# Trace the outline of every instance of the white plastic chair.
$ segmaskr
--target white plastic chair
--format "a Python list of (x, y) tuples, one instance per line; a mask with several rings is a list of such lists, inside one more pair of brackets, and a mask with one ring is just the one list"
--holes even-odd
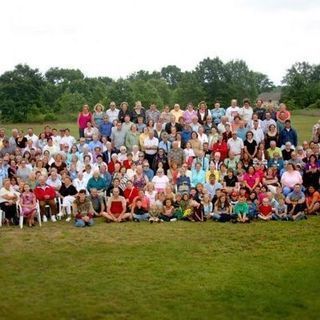
[(2, 227), (2, 223), (5, 218), (5, 212), (4, 211), (0, 209), (0, 227)]
[[(19, 225), (21, 230), (23, 227), (24, 217), (22, 213), (22, 210), (20, 202), (18, 202), (19, 218)], [(40, 228), (42, 226), (40, 210), (40, 206), (38, 201), (37, 200), (36, 207), (36, 214)]]

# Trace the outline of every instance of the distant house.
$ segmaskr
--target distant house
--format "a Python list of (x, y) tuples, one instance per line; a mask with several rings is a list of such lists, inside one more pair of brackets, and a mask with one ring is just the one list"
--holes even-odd
[(279, 103), (281, 96), (281, 88), (277, 88), (269, 92), (264, 92), (260, 94), (259, 93), (258, 99), (262, 99), (265, 104), (267, 104), (270, 102), (275, 106), (279, 105)]

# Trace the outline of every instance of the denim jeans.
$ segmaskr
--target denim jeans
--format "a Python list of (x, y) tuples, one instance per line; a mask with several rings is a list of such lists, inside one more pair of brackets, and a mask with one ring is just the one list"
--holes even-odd
[(139, 215), (133, 214), (133, 218), (136, 219), (140, 221), (144, 221), (148, 220), (150, 216), (149, 213), (144, 213), (146, 214)]
[(76, 227), (79, 227), (92, 226), (94, 223), (93, 219), (91, 219), (87, 222), (86, 222), (81, 219), (76, 219), (75, 224)]

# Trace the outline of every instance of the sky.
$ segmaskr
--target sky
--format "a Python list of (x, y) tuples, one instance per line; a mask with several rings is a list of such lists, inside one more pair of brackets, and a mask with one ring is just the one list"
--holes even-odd
[(176, 65), (184, 71), (194, 69), (200, 61), (207, 57), (213, 58), (217, 56), (223, 61), (243, 59), (252, 70), (264, 73), (276, 84), (280, 83), (288, 68), (294, 63), (300, 61), (307, 61), (312, 64), (320, 64), (320, 0), (314, 0), (223, 0), (118, 0), (114, 1), (102, 0), (57, 0), (53, 1), (33, 0), (11, 0), (2, 2), (0, 13), (0, 74), (13, 69), (18, 63), (25, 63), (44, 72), (51, 67), (70, 68), (79, 68), (87, 77), (106, 76), (114, 78), (124, 77), (138, 70), (159, 71), (163, 66)]

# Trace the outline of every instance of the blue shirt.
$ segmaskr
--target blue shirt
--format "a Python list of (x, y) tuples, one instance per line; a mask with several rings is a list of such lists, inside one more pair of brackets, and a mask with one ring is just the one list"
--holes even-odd
[(194, 187), (199, 183), (204, 184), (205, 182), (205, 171), (202, 170), (202, 169), (198, 171), (193, 169), (192, 172), (191, 186)]
[(103, 122), (99, 127), (100, 134), (103, 136), (110, 137), (111, 135), (112, 123), (108, 122)]
[(161, 149), (159, 148), (165, 149), (163, 150), (167, 153), (170, 151), (171, 147), (171, 142), (169, 141), (165, 142), (161, 140), (159, 143), (158, 148)]

